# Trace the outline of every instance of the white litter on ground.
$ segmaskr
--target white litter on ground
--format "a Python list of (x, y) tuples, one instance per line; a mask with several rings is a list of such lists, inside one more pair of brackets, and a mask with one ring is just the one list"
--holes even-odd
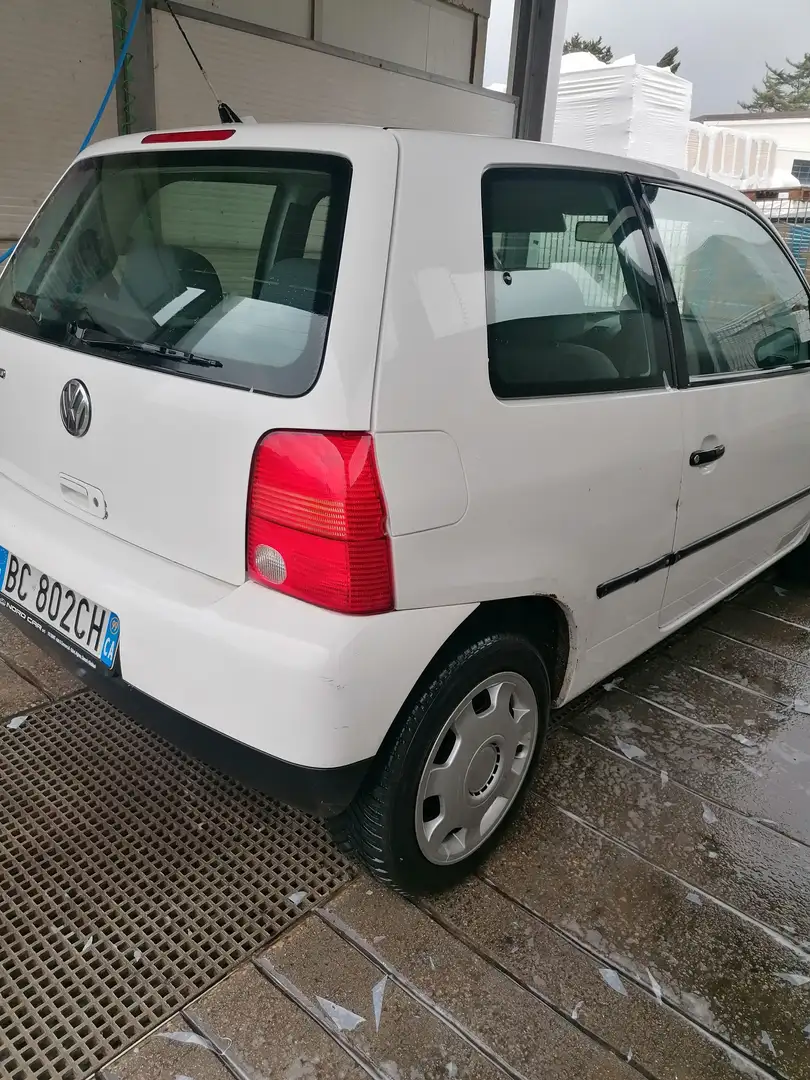
[(307, 890), (301, 890), (292, 893), (286, 898), (289, 903), (295, 906), (299, 906), (306, 898), (308, 894)]
[(810, 704), (799, 698), (796, 698), (792, 704), (793, 711), (804, 714), (810, 714)]
[(10, 730), (19, 730), (30, 717), (26, 714), (24, 715), (16, 716), (10, 720), (6, 726)]
[(686, 900), (698, 907), (703, 906), (703, 901), (699, 894), (693, 892), (687, 893)]
[(93, 948), (94, 944), (94, 939), (93, 935), (89, 935), (86, 939), (81, 950), (81, 955), (83, 955)]
[(810, 984), (810, 976), (801, 973), (789, 972), (776, 972), (776, 977), (786, 983), (794, 987), (799, 988)]
[(717, 823), (718, 820), (717, 816), (711, 808), (705, 802), (703, 805), (703, 821), (707, 824), (711, 825)]
[[(748, 747), (753, 747), (756, 745), (755, 741), (742, 734), (736, 733), (732, 733), (730, 737), (739, 744)], [(808, 710), (810, 713), (810, 708)]]
[(388, 980), (387, 975), (374, 984), (372, 991), (372, 999), (376, 1030), (379, 1031), (384, 997)]
[(627, 991), (617, 971), (610, 968), (600, 968), (600, 974), (606, 985), (619, 994), (626, 997), (628, 996)]
[(365, 1018), (329, 1000), (316, 995), (316, 999), (323, 1012), (332, 1022), (338, 1031), (353, 1031), (362, 1024), (366, 1022)]
[(622, 754), (630, 760), (642, 760), (647, 756), (645, 751), (634, 744), (629, 744), (615, 736), (615, 743)]
[(762, 1030), (760, 1038), (760, 1041), (774, 1056), (776, 1052), (772, 1039), (766, 1030)]
[(661, 770), (660, 776), (662, 789), (668, 784), (669, 780), (669, 775), (667, 770)]
[(169, 1041), (184, 1045), (195, 1046), (208, 1050), (214, 1051), (215, 1048), (211, 1041), (196, 1033), (192, 1032), (179, 1031), (179, 1032), (157, 1032), (154, 1037), (164, 1038)]
[(603, 683), (603, 689), (606, 691), (611, 691), (619, 687), (623, 681), (623, 677), (618, 677)]
[(585, 1003), (583, 1000), (577, 1002), (571, 1014), (571, 1019), (575, 1021), (579, 1019), (580, 1011)]

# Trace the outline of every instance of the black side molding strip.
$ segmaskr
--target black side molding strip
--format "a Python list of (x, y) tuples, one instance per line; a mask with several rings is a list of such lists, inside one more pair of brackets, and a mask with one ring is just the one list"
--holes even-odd
[(633, 584), (694, 554), (794, 504), (810, 496), (810, 486), (799, 492), (760, 511), (696, 541), (677, 551), (672, 552), (658, 559), (619, 576), (597, 586), (596, 592), (597, 598), (602, 598), (629, 585)]
[(757, 523), (765, 518), (786, 508), (810, 495), (810, 486), (793, 495), (719, 531), (692, 543), (674, 554), (674, 561), (678, 561), (698, 552), (711, 545), (724, 539), (745, 528)]
[(675, 561), (672, 552), (651, 563), (642, 566), (599, 585), (596, 590), (597, 597), (602, 598), (629, 585), (633, 584), (659, 571), (668, 567)]

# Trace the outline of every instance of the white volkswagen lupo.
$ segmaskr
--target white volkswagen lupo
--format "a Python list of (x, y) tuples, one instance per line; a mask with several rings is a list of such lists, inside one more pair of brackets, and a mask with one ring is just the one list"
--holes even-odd
[(498, 838), (542, 750), (552, 706), (566, 703), (804, 541), (810, 516), (810, 325), (807, 284), (774, 231), (738, 193), (671, 170), (529, 142), (351, 127), (251, 125), (131, 136), (93, 146), (70, 166), (0, 276), (0, 603), (10, 616), (60, 653), (106, 696), (193, 753), (291, 803), (332, 819), (380, 879), (413, 892), (457, 881)]

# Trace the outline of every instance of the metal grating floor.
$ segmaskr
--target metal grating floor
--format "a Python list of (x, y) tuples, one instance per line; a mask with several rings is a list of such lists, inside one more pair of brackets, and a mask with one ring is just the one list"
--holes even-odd
[[(352, 875), (349, 863), (336, 851), (319, 824), (243, 787), (185, 756), (90, 693), (36, 710), (19, 730), (0, 727), (0, 1073), (7, 1080), (80, 1080), (214, 983), (248, 955), (262, 948), (303, 910), (329, 895)], [(307, 890), (302, 904), (290, 903), (290, 894)]]

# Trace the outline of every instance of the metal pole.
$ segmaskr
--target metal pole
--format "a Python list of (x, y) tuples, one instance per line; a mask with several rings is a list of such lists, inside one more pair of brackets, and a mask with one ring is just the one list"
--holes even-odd
[(111, 0), (115, 55), (118, 56), (126, 37), (126, 31), (136, 10), (140, 13), (124, 59), (121, 74), (116, 86), (119, 134), (153, 129), (156, 125), (155, 79), (152, 35), (151, 0), (143, 0), (140, 11), (135, 0)]
[(526, 139), (552, 141), (554, 116), (568, 0), (515, 0), (509, 87), (510, 92), (519, 98), (517, 136)]

